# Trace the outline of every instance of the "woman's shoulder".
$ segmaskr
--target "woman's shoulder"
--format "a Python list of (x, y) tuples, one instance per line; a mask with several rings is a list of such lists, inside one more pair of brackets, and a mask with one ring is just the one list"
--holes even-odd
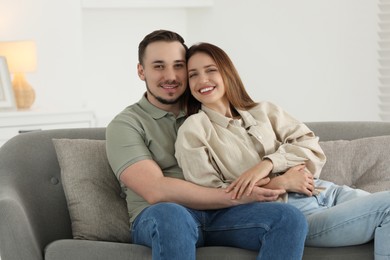
[(279, 106), (272, 102), (268, 101), (259, 101), (261, 102), (257, 102), (257, 105), (249, 110), (250, 111), (254, 111), (252, 112), (259, 111), (265, 112), (279, 110), (282, 109)]
[(210, 120), (207, 115), (206, 113), (201, 110), (199, 112), (188, 117), (186, 119), (182, 125), (181, 128), (190, 129), (196, 130), (198, 127), (207, 126), (210, 124)]

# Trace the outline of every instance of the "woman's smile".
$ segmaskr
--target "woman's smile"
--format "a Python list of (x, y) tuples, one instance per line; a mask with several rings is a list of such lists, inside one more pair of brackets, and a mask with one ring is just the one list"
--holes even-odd
[(202, 94), (208, 94), (215, 89), (215, 87), (211, 87), (211, 86), (209, 87), (205, 87), (200, 89), (199, 92)]

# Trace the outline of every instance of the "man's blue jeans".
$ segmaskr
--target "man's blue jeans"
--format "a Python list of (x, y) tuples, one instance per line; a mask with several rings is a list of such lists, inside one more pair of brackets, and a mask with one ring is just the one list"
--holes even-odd
[(333, 183), (321, 180), (316, 180), (316, 186), (322, 186), (327, 189), (316, 196), (308, 197), (303, 195), (291, 193), (289, 195), (288, 203), (295, 206), (302, 211), (307, 218), (309, 225), (309, 231), (305, 245), (321, 247), (335, 247), (362, 244), (374, 239), (375, 247), (375, 260), (390, 259), (390, 192), (386, 191), (371, 194), (359, 189), (355, 189), (345, 186), (338, 186)]
[(196, 247), (209, 246), (229, 246), (258, 251), (257, 259), (266, 259), (283, 260), (288, 259), (297, 260), (302, 258), (307, 229), (307, 223), (301, 212), (294, 207), (283, 203), (264, 202), (243, 205), (217, 210), (193, 210), (174, 203), (161, 203), (153, 205), (147, 208), (137, 217), (132, 226), (132, 235), (133, 243), (147, 246), (152, 248), (153, 259), (164, 259), (173, 260), (177, 259), (196, 260)]

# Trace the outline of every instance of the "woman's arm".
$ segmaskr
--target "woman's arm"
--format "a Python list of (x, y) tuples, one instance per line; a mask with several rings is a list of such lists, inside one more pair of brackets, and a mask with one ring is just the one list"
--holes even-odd
[[(233, 191), (234, 198), (240, 198), (242, 194), (250, 194), (252, 189), (256, 184), (256, 180), (269, 176), (269, 173), (284, 173), (283, 175), (272, 178), (270, 182), (265, 187), (273, 189), (276, 188), (311, 195), (313, 190), (313, 176), (318, 177), (325, 162), (325, 156), (319, 144), (318, 139), (310, 129), (305, 125), (291, 116), (279, 107), (269, 102), (261, 102), (257, 107), (249, 111), (258, 123), (259, 130), (254, 130), (261, 136), (261, 140), (265, 153), (262, 158), (262, 162), (252, 169), (244, 173), (228, 187), (227, 191)], [(272, 166), (271, 168), (264, 165), (265, 163)]]
[(325, 163), (326, 158), (319, 144), (319, 138), (303, 123), (293, 117), (278, 106), (268, 102), (262, 102), (259, 106), (254, 109), (251, 113), (256, 119), (267, 127), (271, 128), (275, 135), (275, 147), (273, 151), (266, 152), (262, 159), (270, 159), (273, 164), (273, 173), (283, 173), (292, 167), (298, 165), (305, 164), (308, 170), (312, 173), (315, 178), (319, 177), (322, 168)]

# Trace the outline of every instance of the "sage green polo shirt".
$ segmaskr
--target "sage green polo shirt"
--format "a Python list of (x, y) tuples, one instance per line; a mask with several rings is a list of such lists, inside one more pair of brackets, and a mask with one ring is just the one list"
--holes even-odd
[[(149, 159), (154, 160), (160, 167), (165, 176), (170, 177), (184, 179), (181, 168), (179, 167), (175, 157), (175, 143), (178, 129), (185, 120), (185, 115), (183, 111), (176, 119), (174, 114), (160, 109), (150, 104), (144, 95), (140, 101), (126, 108), (113, 119), (107, 127), (106, 132), (106, 145), (108, 160), (119, 181), (121, 173), (129, 166), (139, 161)], [(131, 223), (139, 213), (149, 205), (146, 201), (121, 183), (123, 189), (125, 192), (130, 219)]]

